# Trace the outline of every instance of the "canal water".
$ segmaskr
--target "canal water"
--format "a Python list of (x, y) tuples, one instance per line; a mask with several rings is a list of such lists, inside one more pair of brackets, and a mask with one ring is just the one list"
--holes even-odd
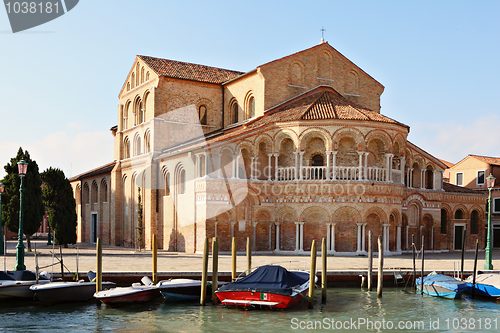
[(210, 306), (202, 307), (196, 304), (169, 304), (160, 299), (152, 303), (112, 308), (92, 302), (43, 306), (31, 301), (0, 301), (0, 332), (36, 332), (40, 331), (55, 332), (176, 332), (274, 332), (332, 331), (339, 332), (388, 332), (393, 331), (416, 332), (498, 332), (500, 328), (500, 304), (487, 300), (472, 300), (468, 295), (456, 300), (450, 300), (408, 293), (401, 289), (385, 288), (382, 298), (378, 298), (375, 292), (369, 292), (354, 288), (333, 288), (328, 290), (328, 301), (326, 305), (315, 304), (314, 309), (308, 310), (306, 302), (286, 311), (252, 310), (248, 311)]

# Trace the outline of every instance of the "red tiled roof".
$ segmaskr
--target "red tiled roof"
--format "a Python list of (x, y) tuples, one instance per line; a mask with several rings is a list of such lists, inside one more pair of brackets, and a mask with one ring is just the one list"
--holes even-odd
[(272, 112), (280, 121), (295, 120), (325, 120), (329, 119), (373, 121), (396, 124), (406, 126), (377, 112), (368, 109), (349, 101), (333, 89), (325, 87), (318, 87), (298, 98), (286, 103)]
[(223, 130), (211, 137), (206, 138), (206, 142), (202, 141), (196, 140), (191, 144), (185, 145), (181, 149), (177, 150), (173, 147), (173, 151), (178, 151), (189, 150), (203, 147), (208, 144), (212, 144), (233, 138), (237, 136), (241, 136), (254, 130), (274, 123), (301, 120), (336, 120), (371, 121), (388, 123), (408, 127), (408, 126), (370, 110), (362, 107), (355, 103), (350, 102), (332, 88), (324, 86), (320, 86), (275, 107), (266, 111), (263, 116), (257, 118), (251, 121), (232, 128)]
[(478, 192), (472, 189), (471, 189), (464, 187), (455, 185), (445, 182), (443, 182), (443, 188), (445, 192), (452, 192), (467, 193), (471, 193), (478, 194)]
[(482, 156), (478, 155), (474, 155), (470, 154), (469, 156), (476, 158), (482, 161), (491, 165), (500, 165), (500, 158), (494, 157)]
[(69, 179), (70, 181), (81, 180), (84, 178), (86, 178), (106, 173), (110, 173), (113, 169), (116, 163), (116, 160), (112, 162), (94, 169), (81, 174), (73, 177)]
[(139, 55), (138, 57), (142, 60), (153, 70), (160, 76), (196, 81), (209, 83), (220, 84), (224, 82), (235, 78), (245, 73), (243, 72), (235, 71), (195, 64), (152, 57)]
[(443, 163), (447, 168), (450, 168), (455, 165), (456, 164), (454, 164), (450, 162), (444, 161), (446, 160), (439, 159), (439, 161)]

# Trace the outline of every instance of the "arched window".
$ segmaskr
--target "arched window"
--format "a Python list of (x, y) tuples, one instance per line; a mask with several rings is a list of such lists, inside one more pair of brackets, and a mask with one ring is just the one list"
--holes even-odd
[(132, 89), (135, 88), (135, 73), (132, 73), (131, 80), (132, 86), (131, 84)]
[(130, 111), (130, 107), (131, 103), (129, 102), (127, 102), (125, 106), (125, 109), (123, 115), (122, 124), (122, 128), (123, 130), (127, 129), (128, 115)]
[(100, 202), (107, 202), (107, 192), (108, 192), (106, 180), (104, 179), (102, 179), (101, 183), (100, 198)]
[(233, 123), (238, 123), (239, 119), (238, 118), (238, 105), (236, 102), (233, 106)]
[(447, 232), (447, 211), (445, 209), (441, 209), (441, 234), (446, 234)]
[(124, 140), (123, 149), (123, 159), (127, 159), (130, 158), (130, 142), (127, 136)]
[(141, 155), (141, 139), (139, 135), (137, 134), (134, 139), (134, 152), (133, 156), (136, 156)]
[(98, 203), (98, 187), (96, 182), (94, 181), (92, 182), (91, 193), (91, 203)]
[(200, 124), (203, 125), (207, 125), (207, 109), (205, 105), (201, 105), (199, 108), (199, 116)]
[(150, 75), (149, 70), (146, 74), (146, 80), (147, 82), (150, 78)]
[(165, 196), (169, 196), (170, 194), (170, 173), (167, 172), (165, 176)]
[(142, 67), (141, 70), (141, 76), (140, 80), (141, 84), (144, 83), (144, 67)]
[(463, 219), (463, 211), (460, 209), (458, 209), (455, 213), (455, 219)]
[(479, 214), (477, 210), (473, 210), (471, 214), (471, 234), (478, 234), (478, 228)]
[(136, 65), (136, 76), (137, 74), (136, 82), (136, 86), (139, 86), (139, 67), (140, 69), (139, 64), (138, 62)]
[(313, 155), (312, 162), (312, 166), (323, 166), (323, 156), (319, 154), (314, 156)]
[(151, 151), (150, 144), (150, 132), (148, 128), (144, 136), (145, 150), (144, 148), (145, 153), (149, 153)]
[(255, 116), (255, 98), (253, 97), (251, 97), (249, 103), (250, 114), (250, 118), (256, 117)]
[(184, 194), (186, 190), (186, 174), (185, 170), (181, 170), (179, 178), (179, 183), (180, 181), (179, 188), (179, 194)]
[(131, 85), (130, 87), (130, 82), (127, 82), (127, 91), (130, 91)]

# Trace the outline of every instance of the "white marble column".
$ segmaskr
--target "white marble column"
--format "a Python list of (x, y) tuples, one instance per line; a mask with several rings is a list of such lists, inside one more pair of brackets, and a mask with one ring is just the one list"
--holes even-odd
[(196, 154), (196, 166), (197, 178), (200, 178), (201, 176), (201, 156), (200, 154)]
[(386, 177), (385, 181), (388, 182), (391, 180), (391, 172), (392, 166), (390, 164), (390, 159), (393, 155), (394, 154), (387, 153), (385, 154), (386, 160)]
[(335, 231), (336, 223), (331, 223), (331, 235), (330, 250), (333, 254), (334, 253), (336, 252), (335, 247)]
[(294, 180), (297, 180), (298, 178), (299, 167), (298, 160), (299, 152), (297, 151), (294, 152), (295, 158), (295, 171)]
[(406, 245), (406, 249), (408, 252), (409, 246), (409, 225), (407, 225), (406, 228), (406, 241), (405, 239)]
[(239, 177), (239, 155), (236, 155), (236, 157), (233, 156), (233, 157), (235, 160), (235, 178), (238, 179), (239, 179), (240, 175)]
[(361, 253), (362, 249), (362, 244), (361, 246), (362, 238), (362, 229), (363, 223), (359, 222), (357, 224), (356, 222), (357, 228), (357, 253)]
[(296, 242), (295, 251), (299, 251), (300, 245), (300, 228), (299, 223), (301, 222), (295, 222), (296, 226)]
[(365, 180), (369, 180), (368, 169), (368, 158), (369, 152), (365, 152), (364, 155), (364, 172)]
[(300, 157), (299, 164), (299, 180), (302, 180), (303, 178), (303, 170), (302, 172), (303, 164), (303, 158), (304, 152), (302, 151), (299, 152)]
[(269, 153), (267, 154), (268, 158), (268, 171), (267, 169), (268, 176), (267, 174), (268, 178), (268, 181), (271, 181), (272, 167), (272, 163), (271, 159), (273, 155), (272, 153)]
[(405, 166), (406, 160), (404, 156), (402, 157), (401, 158), (401, 163), (400, 167), (401, 175), (401, 183), (403, 183), (404, 185), (405, 179)]
[(270, 222), (268, 224), (268, 250), (271, 251), (272, 251), (272, 228), (273, 224), (274, 223)]
[(325, 173), (326, 180), (329, 180), (330, 178), (330, 156), (332, 152), (330, 151), (326, 151), (326, 159), (327, 157), (326, 164), (326, 175)]
[(276, 240), (276, 249), (274, 250), (279, 251), (280, 249), (280, 223), (277, 222), (275, 223), (276, 227), (276, 236), (275, 234)]
[(208, 154), (209, 156), (208, 152), (205, 152), (205, 176), (206, 178), (210, 178), (209, 174), (208, 173)]
[(303, 251), (304, 237), (304, 222), (300, 222), (300, 239), (299, 248), (300, 246), (299, 250), (302, 251)]
[(336, 171), (335, 173), (336, 165), (336, 157), (337, 151), (332, 151), (332, 174), (331, 178), (332, 180), (336, 180)]
[(239, 155), (233, 154), (232, 157), (232, 177), (230, 178), (234, 179), (237, 178), (237, 171), (236, 164), (238, 156)]
[(426, 172), (425, 172), (426, 170), (425, 169), (421, 169), (420, 171), (421, 175), (421, 182), (420, 187), (421, 189), (425, 189), (425, 178)]
[(251, 159), (250, 166), (250, 179), (253, 180), (254, 180), (254, 161), (255, 157), (253, 156), (251, 156), (250, 159)]
[(382, 224), (383, 228), (383, 234), (384, 248), (384, 252), (389, 252), (389, 239), (390, 235), (389, 234), (389, 230), (390, 224)]
[(213, 155), (215, 156), (216, 160), (216, 178), (221, 178), (221, 154), (219, 153), (214, 153)]
[(217, 226), (218, 222), (216, 222), (218, 221), (214, 222), (214, 237), (218, 237), (217, 234)]
[(358, 179), (359, 181), (363, 180), (362, 166), (363, 160), (363, 156), (364, 152), (362, 152), (358, 151), (359, 160), (358, 173)]
[(278, 181), (279, 180), (278, 163), (279, 153), (274, 153), (273, 155), (275, 158), (275, 181)]
[(401, 225), (397, 225), (397, 235), (396, 250), (397, 252), (401, 252)]

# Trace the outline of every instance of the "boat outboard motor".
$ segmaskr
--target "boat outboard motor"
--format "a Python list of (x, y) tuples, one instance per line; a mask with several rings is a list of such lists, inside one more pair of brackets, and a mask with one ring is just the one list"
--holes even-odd
[(142, 283), (146, 286), (154, 285), (154, 283), (148, 276), (144, 276), (141, 280)]

